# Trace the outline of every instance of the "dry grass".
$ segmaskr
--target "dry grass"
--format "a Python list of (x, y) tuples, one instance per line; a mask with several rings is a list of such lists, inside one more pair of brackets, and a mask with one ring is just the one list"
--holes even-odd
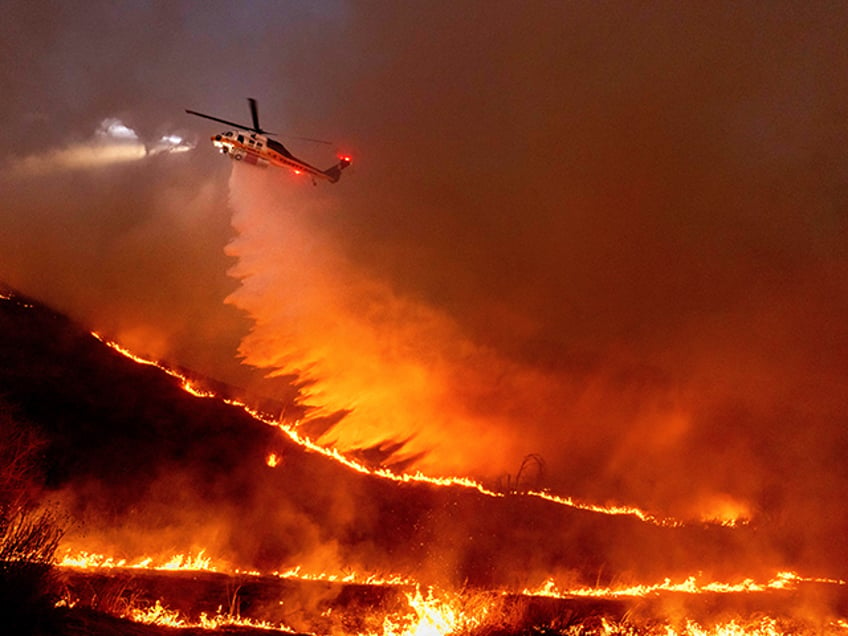
[(58, 585), (52, 564), (62, 533), (53, 511), (41, 507), (39, 500), (39, 483), (40, 469), (38, 459), (42, 444), (35, 431), (17, 421), (9, 408), (0, 401), (0, 609), (6, 626), (14, 626), (23, 633), (49, 632), (48, 625), (58, 594)]

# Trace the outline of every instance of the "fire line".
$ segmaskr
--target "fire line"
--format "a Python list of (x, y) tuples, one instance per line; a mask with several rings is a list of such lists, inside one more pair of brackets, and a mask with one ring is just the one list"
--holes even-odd
[[(184, 375), (159, 362), (141, 357), (115, 342), (106, 339), (96, 332), (91, 332), (92, 336), (118, 353), (139, 364), (156, 367), (177, 380), (185, 391), (198, 398), (219, 399), (225, 403), (240, 408), (256, 420), (280, 430), (299, 446), (320, 454), (341, 464), (357, 472), (400, 483), (424, 483), (436, 486), (447, 487), (453, 486), (475, 490), (482, 495), (494, 498), (506, 497), (506, 494), (489, 489), (471, 478), (455, 476), (445, 477), (433, 477), (419, 472), (399, 474), (385, 468), (371, 469), (341, 453), (337, 449), (325, 447), (302, 435), (296, 429), (297, 423), (290, 425), (274, 419), (238, 400), (222, 398), (213, 392), (199, 388)], [(669, 517), (659, 517), (635, 507), (622, 505), (604, 506), (578, 501), (570, 497), (564, 497), (541, 491), (527, 491), (523, 496), (536, 498), (570, 508), (610, 515), (625, 515), (634, 517), (646, 523), (664, 527), (681, 527), (687, 524), (684, 521)]]

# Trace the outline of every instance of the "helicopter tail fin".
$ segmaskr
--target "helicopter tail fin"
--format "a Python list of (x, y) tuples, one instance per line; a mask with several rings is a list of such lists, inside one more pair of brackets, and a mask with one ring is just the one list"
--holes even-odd
[(328, 169), (322, 172), (329, 178), (329, 180), (333, 183), (337, 182), (341, 175), (342, 170), (351, 164), (351, 158), (347, 156), (344, 156), (340, 158), (339, 163)]

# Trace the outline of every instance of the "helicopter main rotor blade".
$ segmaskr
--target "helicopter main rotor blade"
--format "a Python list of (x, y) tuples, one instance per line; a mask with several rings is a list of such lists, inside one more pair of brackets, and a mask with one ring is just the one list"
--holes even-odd
[(255, 131), (261, 133), (263, 132), (259, 124), (257, 101), (253, 98), (248, 98), (253, 123)]
[(195, 111), (186, 109), (185, 113), (186, 112), (193, 115), (208, 119), (222, 123), (244, 130), (251, 131), (255, 129), (241, 124), (240, 124), (205, 114)]
[(333, 142), (325, 140), (308, 137), (295, 136), (285, 135), (286, 138), (299, 140), (306, 141), (328, 145), (333, 145)]

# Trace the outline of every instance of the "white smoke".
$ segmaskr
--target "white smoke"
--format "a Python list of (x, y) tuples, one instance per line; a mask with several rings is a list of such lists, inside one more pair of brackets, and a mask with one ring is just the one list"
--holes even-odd
[(151, 156), (186, 152), (194, 148), (196, 144), (175, 133), (167, 134), (150, 143), (145, 143), (136, 131), (117, 118), (105, 118), (100, 124), (92, 136), (83, 141), (31, 154), (12, 161), (12, 172), (20, 176), (31, 176), (93, 168), (142, 160)]

